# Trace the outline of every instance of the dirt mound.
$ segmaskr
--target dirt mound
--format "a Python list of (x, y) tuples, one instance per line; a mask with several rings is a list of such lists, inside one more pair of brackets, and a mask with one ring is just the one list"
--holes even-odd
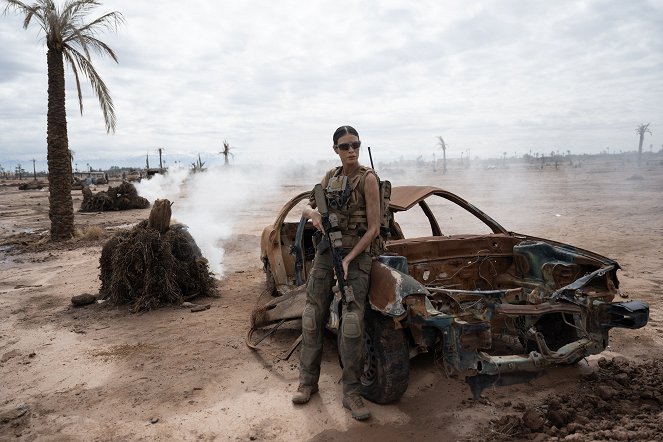
[(101, 281), (100, 297), (116, 304), (130, 304), (133, 311), (151, 310), (165, 305), (176, 304), (196, 296), (211, 296), (216, 295), (213, 277), (209, 270), (208, 263), (185, 226), (180, 224), (169, 225), (171, 213), (169, 200), (157, 200), (148, 220), (143, 221), (128, 232), (119, 232), (104, 244), (100, 257)]
[(82, 189), (83, 197), (80, 210), (82, 212), (96, 212), (118, 210), (140, 209), (147, 208), (151, 205), (148, 200), (139, 196), (137, 190), (133, 184), (126, 182), (122, 182), (118, 187), (110, 187), (105, 191), (94, 194), (87, 186)]
[(602, 358), (598, 361), (599, 370), (585, 376), (581, 381), (577, 389), (567, 394), (548, 396), (541, 405), (525, 409), (523, 415), (508, 415), (491, 422), (491, 426), (481, 437), (492, 441), (515, 440), (633, 440), (641, 441), (658, 440), (663, 431), (663, 360), (652, 360), (639, 363), (632, 362), (623, 357), (617, 357), (610, 360)]

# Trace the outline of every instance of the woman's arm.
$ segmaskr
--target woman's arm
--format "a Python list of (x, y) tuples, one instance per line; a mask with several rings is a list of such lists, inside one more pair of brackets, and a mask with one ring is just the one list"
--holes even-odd
[(365, 198), (368, 229), (358, 242), (343, 260), (342, 264), (344, 272), (347, 275), (350, 262), (357, 256), (364, 251), (379, 234), (380, 224), (380, 211), (379, 188), (377, 179), (374, 173), (368, 173), (364, 183), (364, 194)]
[(306, 219), (310, 219), (314, 227), (319, 231), (323, 232), (322, 220), (321, 215), (316, 208), (312, 207), (312, 204), (308, 203), (310, 204), (306, 205), (302, 212), (302, 216), (306, 218)]

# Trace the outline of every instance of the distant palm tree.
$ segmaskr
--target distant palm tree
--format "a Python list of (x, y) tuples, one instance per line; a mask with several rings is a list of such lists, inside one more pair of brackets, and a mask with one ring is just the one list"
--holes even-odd
[(192, 166), (192, 170), (194, 173), (206, 171), (206, 170), (205, 166), (204, 168), (205, 162), (201, 160), (200, 154), (198, 154), (198, 157), (197, 161), (192, 163), (191, 166)]
[(51, 239), (56, 241), (71, 238), (74, 233), (74, 214), (71, 193), (72, 169), (68, 139), (65, 102), (65, 84), (64, 61), (69, 65), (75, 77), (81, 114), (83, 110), (79, 71), (88, 79), (99, 101), (104, 117), (107, 132), (115, 131), (116, 120), (114, 107), (108, 88), (91, 63), (90, 50), (101, 56), (107, 55), (117, 62), (117, 58), (113, 50), (96, 37), (102, 29), (116, 29), (124, 20), (119, 12), (108, 13), (87, 23), (84, 22), (85, 16), (101, 3), (95, 0), (67, 0), (62, 7), (58, 6), (51, 0), (35, 0), (31, 5), (17, 0), (3, 0), (6, 4), (3, 14), (12, 9), (24, 15), (23, 26), (26, 30), (34, 18), (43, 33), (47, 49), (48, 95), (47, 128), (47, 137), (49, 196), (49, 217), (51, 221)]
[(438, 143), (443, 152), (443, 174), (446, 174), (447, 169), (446, 166), (446, 152), (447, 146), (445, 142), (444, 141), (442, 136), (438, 136), (439, 143)]
[(222, 151), (218, 153), (224, 156), (224, 165), (229, 165), (229, 156), (232, 156), (234, 159), (234, 155), (230, 152), (231, 148), (227, 140), (223, 140), (223, 147), (224, 147), (223, 151)]
[(650, 123), (646, 123), (648, 124), (642, 124), (636, 127), (635, 131), (639, 136), (638, 162), (638, 167), (642, 166), (641, 165), (642, 145), (643, 145), (644, 137), (646, 133), (652, 134), (651, 130), (649, 128)]

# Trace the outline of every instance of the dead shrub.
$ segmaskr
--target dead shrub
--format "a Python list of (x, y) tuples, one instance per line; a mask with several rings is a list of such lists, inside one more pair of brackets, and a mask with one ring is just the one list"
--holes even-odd
[(148, 208), (150, 204), (146, 198), (140, 197), (134, 185), (127, 182), (122, 182), (119, 186), (115, 187), (109, 186), (107, 190), (93, 194), (91, 190), (87, 186), (82, 189), (83, 197), (80, 210), (82, 212), (94, 212), (118, 210), (124, 210)]
[(75, 235), (76, 239), (83, 241), (92, 241), (101, 239), (106, 237), (106, 230), (102, 227), (98, 225), (88, 225), (90, 226), (76, 227), (75, 231)]
[(162, 210), (159, 227), (165, 227), (165, 232), (161, 233), (145, 220), (127, 232), (118, 232), (103, 245), (100, 261), (101, 297), (115, 304), (130, 304), (132, 311), (152, 310), (165, 305), (177, 304), (197, 296), (216, 296), (214, 278), (209, 270), (208, 263), (185, 226), (181, 224), (168, 225), (163, 218), (163, 204), (171, 205), (167, 200), (157, 200), (154, 210)]

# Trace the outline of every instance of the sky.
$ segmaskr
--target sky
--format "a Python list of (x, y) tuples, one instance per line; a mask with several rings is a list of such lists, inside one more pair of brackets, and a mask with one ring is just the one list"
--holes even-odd
[[(224, 138), (232, 145), (233, 161), (242, 164), (303, 164), (333, 157), (331, 136), (338, 125), (349, 124), (358, 129), (364, 146), (372, 146), (373, 156), (384, 162), (402, 157), (440, 158), (437, 136), (445, 138), (448, 158), (470, 154), (482, 158), (557, 150), (578, 153), (637, 150), (636, 125), (649, 122), (653, 134), (645, 137), (645, 149), (663, 147), (663, 0), (519, 0), (423, 0), (419, 1), (277, 0), (159, 2), (108, 0), (90, 14), (91, 19), (109, 11), (121, 11), (126, 22), (115, 32), (98, 36), (117, 52), (119, 63), (93, 56), (93, 62), (108, 86), (115, 103), (118, 124), (114, 134), (107, 134), (96, 97), (87, 83), (83, 84), (84, 113), (80, 116), (72, 72), (66, 72), (69, 145), (78, 167), (143, 166), (148, 154), (152, 166), (158, 162), (157, 148), (162, 148), (166, 164), (194, 162), (198, 154), (209, 166), (223, 162), (220, 152)], [(21, 17), (11, 11), (0, 17), (0, 165), (37, 160), (37, 170), (46, 169), (46, 107), (47, 101), (46, 48), (36, 26), (23, 30)]]

